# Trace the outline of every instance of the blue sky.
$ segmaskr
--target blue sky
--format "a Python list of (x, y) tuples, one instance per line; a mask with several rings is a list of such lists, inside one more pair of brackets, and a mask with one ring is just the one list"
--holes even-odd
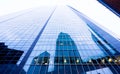
[(69, 5), (75, 8), (87, 16), (92, 19), (96, 22), (105, 27), (104, 29), (108, 31), (109, 30), (114, 33), (115, 33), (115, 37), (116, 35), (119, 39), (120, 37), (120, 18), (113, 13), (101, 4), (96, 0), (0, 0), (0, 16), (6, 15), (11, 13), (16, 12), (27, 9), (32, 8), (38, 7), (44, 5), (48, 5), (46, 6), (53, 5)]

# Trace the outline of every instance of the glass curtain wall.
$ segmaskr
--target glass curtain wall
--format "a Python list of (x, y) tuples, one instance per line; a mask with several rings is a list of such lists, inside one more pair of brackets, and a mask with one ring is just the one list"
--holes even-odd
[[(105, 61), (107, 61), (112, 58), (108, 57), (111, 53), (112, 54), (118, 53), (112, 49), (112, 48), (108, 46), (107, 48), (108, 48), (109, 53), (105, 50), (104, 45), (106, 45), (105, 43), (103, 44), (100, 43), (105, 41), (99, 40), (101, 41), (97, 40), (100, 39), (94, 32), (90, 31), (90, 30), (86, 23), (81, 19), (72, 11), (66, 6), (58, 6), (55, 11), (48, 23), (42, 34), (37, 43), (32, 53), (31, 53), (30, 57), (25, 66), (24, 69), (28, 70), (34, 57), (45, 51), (48, 51), (46, 52), (50, 53), (50, 57), (49, 61), (48, 68), (44, 69), (48, 74), (51, 73), (55, 74), (58, 73), (65, 73), (63, 74), (70, 73), (90, 73), (89, 71), (97, 69), (99, 70), (95, 71), (96, 73), (100, 73), (96, 71), (101, 71), (99, 72), (104, 73), (104, 70), (98, 69), (101, 68), (112, 71), (105, 65), (103, 66), (101, 66), (102, 62), (102, 58)], [(80, 63), (76, 64), (78, 63), (71, 64), (73, 63), (70, 63), (70, 59), (71, 55), (72, 55), (72, 57), (77, 57), (76, 56), (79, 51), (78, 57), (79, 59), (73, 60)], [(64, 36), (63, 37), (63, 43), (59, 43), (62, 47), (60, 49), (58, 45), (60, 35)], [(69, 42), (66, 40), (71, 41), (71, 38), (73, 42), (74, 41), (75, 48), (77, 51), (77, 52), (74, 50), (73, 45), (69, 45)], [(34, 66), (34, 70), (32, 70), (32, 73), (35, 73), (37, 69), (37, 66)], [(43, 68), (41, 66), (38, 73), (42, 73)], [(71, 52), (73, 51), (73, 49), (75, 53), (73, 54), (69, 53)], [(64, 56), (70, 57), (68, 58), (65, 58)], [(59, 50), (59, 52), (57, 54), (58, 48)], [(67, 36), (71, 36), (67, 38)], [(45, 66), (43, 65), (42, 65), (43, 67)], [(65, 41), (65, 45), (64, 43)], [(108, 61), (107, 63), (109, 63)], [(69, 67), (66, 67), (67, 66)]]
[[(96, 32), (87, 25), (91, 23), (86, 22), (77, 16), (69, 7), (65, 6), (57, 6), (55, 9), (55, 6), (51, 7), (43, 7), (35, 9), (30, 10), (30, 11), (23, 14), (23, 12), (20, 16), (16, 16), (17, 14), (14, 15), (14, 18), (11, 18), (11, 16), (7, 19), (5, 19), (5, 21), (0, 22), (0, 57), (3, 57), (0, 61), (0, 63), (3, 61), (5, 62), (7, 60), (7, 62), (12, 61), (3, 58), (6, 58), (2, 56), (3, 48), (4, 46), (5, 48), (6, 49), (11, 49), (10, 51), (6, 50), (5, 50), (5, 54), (7, 52), (6, 56), (10, 53), (12, 53), (11, 50), (13, 51), (13, 55), (18, 55), (18, 56), (14, 64), (16, 65), (11, 68), (11, 69), (16, 71), (15, 72), (11, 71), (7, 66), (3, 73), (2, 71), (3, 67), (3, 64), (0, 64), (0, 70), (2, 73), (7, 74), (15, 74), (19, 72), (19, 74), (26, 74), (24, 73), (33, 74), (69, 74), (67, 73), (74, 74), (118, 74), (120, 73), (119, 60), (120, 58), (116, 49), (113, 48), (104, 40), (97, 34), (97, 30)], [(11, 56), (11, 58), (17, 57), (15, 56)], [(4, 63), (7, 65), (12, 65), (10, 64), (12, 63), (8, 64)], [(20, 53), (19, 55), (16, 53)]]

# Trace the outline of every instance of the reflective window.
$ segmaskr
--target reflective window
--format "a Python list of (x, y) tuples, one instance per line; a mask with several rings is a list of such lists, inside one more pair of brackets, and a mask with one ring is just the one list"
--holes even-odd
[[(29, 74), (69, 74), (82, 74), (80, 73), (86, 74), (84, 73), (89, 74), (89, 73), (94, 74), (101, 74), (105, 73), (106, 74), (107, 72), (111, 74), (119, 74), (120, 66), (119, 68), (120, 62), (119, 63), (120, 58), (119, 53), (107, 40), (102, 37), (95, 31), (91, 28), (96, 28), (96, 26), (89, 27), (89, 25), (87, 24), (93, 25), (92, 23), (88, 22), (87, 22), (75, 14), (75, 13), (79, 13), (74, 11), (70, 8), (66, 6), (59, 6), (55, 9), (54, 7), (45, 7), (38, 9), (34, 9), (20, 16), (2, 23), (1, 22), (0, 29), (0, 58), (1, 56), (0, 60), (0, 74), (4, 69), (4, 73), (7, 73), (9, 70), (9, 73), (17, 73), (24, 74), (28, 73)], [(97, 28), (100, 32), (102, 30), (98, 28)], [(109, 35), (105, 33), (107, 37)]]

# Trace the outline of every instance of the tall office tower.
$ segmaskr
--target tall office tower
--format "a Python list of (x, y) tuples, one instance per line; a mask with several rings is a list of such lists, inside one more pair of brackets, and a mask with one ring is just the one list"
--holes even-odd
[[(2, 56), (2, 59), (0, 58), (0, 71), (2, 71), (2, 74), (70, 74), (119, 74), (120, 72), (120, 43), (119, 39), (109, 31), (104, 28), (75, 9), (69, 6), (44, 6), (39, 8), (27, 10), (2, 17), (0, 19), (0, 42), (2, 42), (0, 46), (4, 47), (0, 47), (0, 56), (3, 54), (1, 51), (9, 51), (5, 48), (8, 48), (17, 53), (11, 55), (13, 56), (7, 60), (6, 57), (9, 57), (9, 52), (6, 52), (6, 55)], [(9, 66), (13, 64), (16, 66), (9, 67)], [(22, 53), (20, 55), (16, 54), (18, 53)], [(13, 62), (14, 60), (14, 63), (7, 63), (9, 62)], [(5, 64), (7, 66), (1, 66)], [(15, 59), (14, 58), (14, 57), (19, 57)], [(4, 46), (4, 45), (7, 45), (8, 47)]]
[[(23, 51), (12, 49), (7, 48), (7, 47), (4, 43), (0, 43), (0, 69), (1, 67), (0, 72), (2, 74), (4, 71), (5, 73), (10, 72), (14, 72), (17, 67), (18, 69), (18, 66), (16, 64), (19, 59), (23, 53)], [(22, 69), (22, 73), (25, 73), (24, 69), (23, 71)], [(14, 68), (13, 69), (13, 67), (14, 67)]]
[[(27, 73), (29, 74), (30, 73), (37, 74), (38, 73), (45, 74), (46, 72), (45, 68), (46, 69), (48, 69), (49, 62), (50, 54), (46, 51), (42, 53), (38, 56), (33, 58), (35, 59), (32, 60), (32, 61), (31, 65)], [(41, 71), (39, 70), (42, 69)]]
[(120, 0), (98, 0), (98, 1), (108, 8), (110, 10), (116, 14), (116, 15), (120, 17)]
[(58, 35), (58, 38), (56, 42), (56, 46), (55, 57), (55, 62), (54, 60), (55, 66), (54, 64), (55, 68), (53, 69), (55, 69), (53, 73), (55, 74), (59, 72), (60, 74), (64, 73), (62, 74), (67, 73), (65, 74), (72, 73), (76, 73), (77, 74), (76, 68), (78, 64), (80, 64), (82, 61), (78, 50), (76, 45), (70, 36), (71, 35), (69, 35), (66, 33), (59, 32), (61, 33)]

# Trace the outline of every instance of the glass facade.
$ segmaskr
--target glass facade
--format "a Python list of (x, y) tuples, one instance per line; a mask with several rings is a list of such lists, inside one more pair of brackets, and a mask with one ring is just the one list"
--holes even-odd
[[(47, 7), (48, 6), (29, 10), (25, 13), (21, 12), (20, 13), (12, 14), (13, 15), (13, 19), (12, 16), (8, 16), (8, 18), (3, 18), (0, 22), (0, 43), (1, 41), (0, 48), (0, 60), (0, 73), (3, 74), (55, 74), (69, 74), (67, 73), (74, 74), (119, 74), (120, 70), (119, 63), (120, 65), (120, 59), (119, 52), (120, 54), (119, 46), (120, 42), (111, 35), (103, 30), (97, 26), (97, 24), (92, 23), (90, 20), (73, 8), (69, 6), (55, 6)], [(16, 61), (13, 63), (8, 63), (8, 62)], [(8, 59), (9, 55), (10, 54), (11, 58)], [(4, 52), (2, 51), (5, 51), (5, 55), (3, 54)], [(18, 16), (16, 15), (21, 15), (22, 16)], [(5, 20), (7, 21), (2, 21)]]
[(97, 0), (107, 8), (110, 10), (119, 17), (120, 17), (120, 0)]

